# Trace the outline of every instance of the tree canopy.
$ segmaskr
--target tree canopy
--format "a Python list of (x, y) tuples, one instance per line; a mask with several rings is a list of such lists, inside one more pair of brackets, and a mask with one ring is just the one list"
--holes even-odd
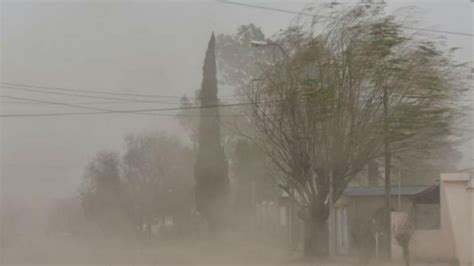
[(461, 106), (453, 104), (463, 92), (464, 88), (449, 50), (444, 50), (436, 43), (414, 36), (408, 32), (398, 17), (385, 14), (383, 2), (363, 2), (353, 6), (327, 7), (329, 16), (317, 14), (311, 21), (291, 27), (281, 37), (271, 42), (286, 50), (287, 56), (274, 56), (271, 64), (262, 67), (262, 74), (248, 86), (247, 95), (251, 105), (256, 141), (263, 149), (283, 174), (279, 182), (282, 189), (297, 192), (293, 199), (299, 204), (301, 217), (311, 226), (321, 228), (309, 232), (307, 243), (313, 251), (317, 245), (324, 254), (326, 241), (320, 241), (324, 236), (325, 223), (329, 213), (329, 194), (332, 183), (333, 197), (336, 201), (351, 181), (360, 174), (370, 161), (381, 157), (385, 139), (389, 139), (392, 152), (400, 156), (425, 153), (451, 141), (457, 137)]

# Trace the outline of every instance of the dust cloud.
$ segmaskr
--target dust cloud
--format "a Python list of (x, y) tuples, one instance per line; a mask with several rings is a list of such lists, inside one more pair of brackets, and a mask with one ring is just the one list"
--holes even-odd
[(446, 223), (450, 218), (445, 199), (450, 196), (442, 173), (457, 173), (459, 182), (473, 182), (472, 62), (464, 62), (472, 56), (472, 8), (464, 1), (401, 1), (387, 4), (382, 1), (118, 1), (1, 1), (0, 160), (0, 265), (411, 265), (465, 263), (459, 253), (473, 247), (472, 241), (459, 249), (442, 247), (447, 235)]

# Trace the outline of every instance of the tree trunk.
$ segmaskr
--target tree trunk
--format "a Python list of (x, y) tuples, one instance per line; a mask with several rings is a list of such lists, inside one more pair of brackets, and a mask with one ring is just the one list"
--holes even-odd
[(311, 260), (315, 258), (326, 258), (328, 255), (328, 228), (326, 219), (322, 218), (314, 217), (308, 217), (304, 222), (305, 231), (304, 238), (304, 248), (303, 255), (305, 259)]
[(405, 263), (406, 266), (410, 266), (410, 262), (409, 253), (408, 245), (405, 245), (401, 248), (403, 248), (403, 256)]

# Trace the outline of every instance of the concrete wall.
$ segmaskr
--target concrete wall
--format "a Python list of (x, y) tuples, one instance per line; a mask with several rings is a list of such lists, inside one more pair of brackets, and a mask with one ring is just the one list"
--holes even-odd
[(474, 221), (472, 212), (474, 207), (472, 183), (474, 182), (468, 173), (456, 173), (454, 174), (442, 174), (441, 177), (441, 231), (443, 237), (441, 240), (440, 245), (451, 248), (453, 256), (458, 260), (461, 266), (473, 266), (473, 261)]
[[(466, 173), (441, 174), (440, 191), (440, 211), (441, 225), (439, 230), (416, 230), (413, 235), (410, 244), (411, 255), (414, 260), (431, 261), (458, 261), (461, 266), (473, 266), (474, 256), (474, 178)], [(394, 259), (399, 259), (401, 255), (401, 251), (396, 248), (394, 250)]]
[(474, 265), (474, 177), (471, 176), (470, 183), (468, 188), (470, 196), (471, 201), (470, 202), (470, 207), (469, 209), (471, 213), (471, 224), (470, 231), (471, 229), (470, 245), (471, 261), (470, 259), (471, 265)]
[[(440, 230), (416, 230), (413, 235), (410, 244), (410, 250), (412, 259), (417, 260), (429, 262), (449, 261), (453, 261), (455, 257), (454, 254), (454, 250), (450, 247), (452, 247), (451, 242), (447, 236)], [(401, 251), (399, 251), (399, 258), (401, 258)]]
[[(460, 266), (474, 266), (474, 177), (466, 173), (455, 173), (451, 174), (442, 174), (440, 185), (440, 230), (415, 230), (410, 243), (410, 251), (411, 257), (415, 260), (430, 262), (442, 261), (446, 262), (459, 261)], [(344, 197), (335, 204), (345, 204), (348, 208), (348, 213), (349, 221), (348, 225), (350, 233), (352, 228), (351, 220), (358, 216), (367, 217), (371, 217), (377, 209), (383, 206), (383, 197), (356, 197), (348, 198)], [(392, 243), (393, 260), (400, 260), (402, 256), (401, 250), (394, 239)], [(402, 211), (409, 211), (413, 203), (408, 198), (402, 198), (401, 207)], [(393, 196), (392, 201), (395, 207), (397, 206), (398, 198)], [(354, 254), (354, 249), (350, 253)]]

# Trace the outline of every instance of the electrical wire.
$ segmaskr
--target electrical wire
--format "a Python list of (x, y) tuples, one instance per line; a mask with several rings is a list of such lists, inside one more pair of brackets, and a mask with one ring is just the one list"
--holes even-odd
[[(265, 10), (279, 12), (284, 13), (301, 15), (314, 17), (316, 15), (309, 13), (301, 12), (283, 9), (275, 8), (264, 6), (252, 4), (241, 3), (232, 1), (224, 0), (218, 0), (216, 1), (221, 3), (245, 7)], [(474, 37), (474, 34), (472, 33), (459, 32), (442, 30), (438, 30), (422, 28), (407, 26), (403, 26), (403, 25), (400, 27), (412, 30), (423, 31), (441, 34), (445, 34), (456, 35), (461, 36)], [(327, 16), (319, 16), (322, 17), (329, 17)]]
[[(183, 98), (183, 96), (172, 96), (168, 95), (150, 94), (126, 93), (115, 92), (107, 91), (91, 90), (75, 89), (60, 87), (55, 87), (45, 86), (26, 84), (15, 83), (5, 82), (0, 82), (0, 87), (11, 88), (27, 88), (29, 89), (34, 88), (38, 89), (52, 91), (50, 90), (57, 91), (79, 92), (81, 93), (92, 94), (113, 95), (118, 96), (135, 97), (158, 98), (171, 99), (175, 99), (179, 100)], [(219, 98), (236, 98), (233, 96), (222, 96)], [(199, 99), (194, 97), (185, 97), (191, 99)]]
[[(132, 103), (134, 102), (126, 101), (87, 101), (85, 102), (69, 102), (72, 104), (123, 104), (121, 103), (125, 104)], [(25, 101), (14, 101), (0, 100), (0, 103), (11, 104), (42, 104), (40, 103), (31, 102)]]
[(63, 113), (38, 113), (16, 114), (1, 114), (0, 117), (28, 117), (51, 116), (78, 115), (112, 114), (117, 113), (126, 113), (146, 115), (165, 116), (178, 116), (201, 117), (233, 117), (246, 116), (241, 114), (229, 115), (197, 115), (175, 114), (171, 115), (169, 114), (151, 113), (149, 112), (166, 111), (190, 110), (214, 108), (230, 107), (250, 105), (255, 103), (246, 102), (226, 104), (221, 104), (201, 106), (191, 106), (168, 108), (153, 108), (143, 109), (121, 110), (116, 110), (84, 106), (73, 104), (61, 102), (47, 101), (42, 100), (19, 97), (2, 95), (0, 97), (5, 98), (16, 100), (20, 100), (46, 104), (66, 106), (71, 107), (98, 111), (96, 112), (77, 112), (73, 113), (69, 112)]
[(68, 93), (57, 91), (46, 91), (39, 89), (34, 89), (22, 87), (14, 87), (10, 86), (0, 85), (1, 88), (11, 90), (19, 90), (38, 93), (54, 95), (70, 96), (77, 97), (85, 98), (98, 99), (103, 99), (108, 100), (128, 102), (149, 103), (172, 104), (176, 104), (179, 102), (169, 102), (165, 101), (153, 100), (122, 98), (110, 97), (106, 96), (88, 95), (72, 93)]

